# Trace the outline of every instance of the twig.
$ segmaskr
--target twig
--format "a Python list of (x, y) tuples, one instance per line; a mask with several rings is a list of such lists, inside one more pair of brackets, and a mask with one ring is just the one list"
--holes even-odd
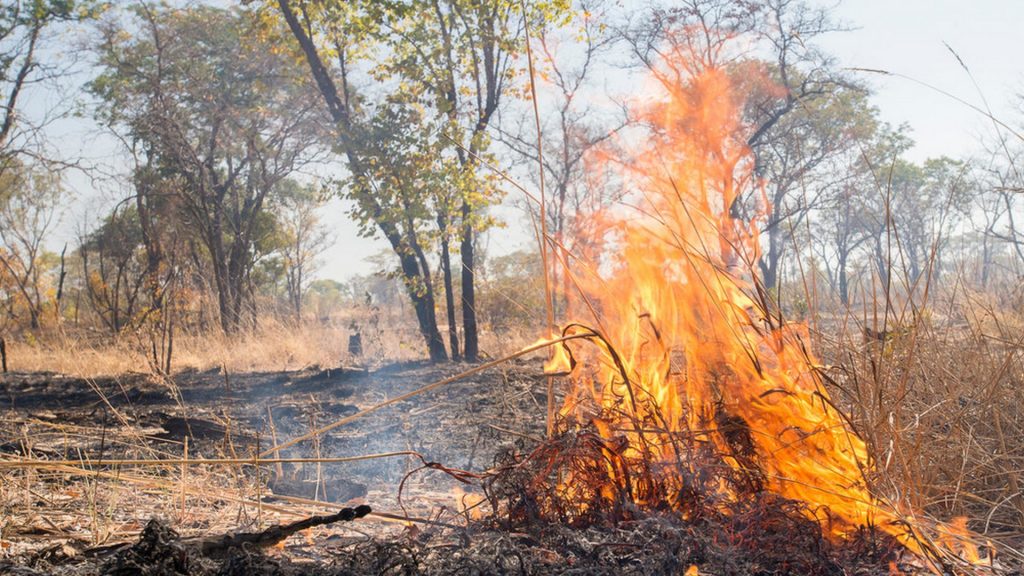
[[(543, 279), (548, 337), (552, 336), (556, 330), (554, 317), (553, 298), (550, 280), (550, 268), (548, 260), (548, 230), (547, 223), (542, 130), (536, 89), (535, 76), (530, 38), (529, 17), (525, 0), (521, 0), (524, 28), (525, 43), (530, 83), (531, 99), (533, 108), (536, 132), (536, 146), (539, 171), (538, 176), (540, 199), (540, 234), (538, 240), (543, 270)], [(556, 409), (555, 407), (554, 376), (546, 375), (547, 399), (546, 422), (547, 437), (551, 437), (554, 433)], [(553, 357), (553, 349), (548, 348), (549, 362)]]

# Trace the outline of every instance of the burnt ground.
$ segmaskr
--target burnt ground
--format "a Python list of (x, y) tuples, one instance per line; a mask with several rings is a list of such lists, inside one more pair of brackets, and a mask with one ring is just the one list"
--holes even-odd
[[(705, 574), (889, 574), (891, 564), (911, 574), (914, 562), (891, 544), (871, 534), (840, 548), (823, 541), (817, 526), (778, 516), (778, 502), (753, 503), (746, 515), (683, 522), (671, 514), (646, 513), (618, 525), (577, 529), (555, 523), (512, 526), (478, 516), (474, 488), (425, 463), (439, 463), (448, 468), (478, 471), (488, 468), (500, 453), (529, 450), (543, 434), (545, 393), (538, 360), (509, 364), (394, 405), (282, 451), (282, 458), (335, 458), (395, 452), (417, 453), (341, 463), (291, 463), (258, 467), (238, 462), (280, 443), (467, 368), (453, 365), (398, 364), (372, 371), (345, 368), (261, 373), (184, 372), (169, 378), (134, 373), (115, 378), (83, 379), (53, 374), (5, 374), (0, 382), (0, 463), (26, 459), (49, 462), (28, 467), (0, 467), (0, 573), (59, 574), (683, 574), (696, 569)], [(196, 543), (205, 537), (250, 532), (359, 504), (369, 504), (375, 512), (365, 518), (304, 531), (271, 548), (245, 546), (213, 558), (199, 553)], [(159, 464), (156, 460), (192, 459), (235, 458), (232, 464)], [(143, 460), (134, 465), (114, 465), (106, 460)]]
[(84, 379), (49, 373), (13, 373), (0, 376), (0, 461), (27, 459), (55, 462), (54, 466), (0, 469), (0, 560), (50, 572), (97, 573), (119, 544), (135, 542), (151, 517), (185, 537), (249, 531), (331, 510), (334, 505), (370, 504), (379, 513), (352, 523), (313, 530), (270, 553), (299, 562), (329, 562), (324, 545), (399, 534), (438, 525), (394, 520), (408, 515), (451, 525), (465, 523), (456, 510), (464, 508), (454, 480), (441, 471), (420, 469), (424, 461), (470, 470), (487, 468), (499, 449), (529, 443), (531, 436), (544, 433), (544, 383), (536, 377), (540, 361), (507, 365), (394, 405), (281, 452), (282, 458), (335, 458), (394, 452), (414, 452), (418, 454), (342, 463), (293, 463), (280, 466), (208, 465), (93, 465), (100, 460), (243, 459), (331, 422), (468, 368), (464, 365), (395, 364), (373, 371), (351, 368), (236, 374), (191, 371), (164, 378), (142, 373), (109, 378)]

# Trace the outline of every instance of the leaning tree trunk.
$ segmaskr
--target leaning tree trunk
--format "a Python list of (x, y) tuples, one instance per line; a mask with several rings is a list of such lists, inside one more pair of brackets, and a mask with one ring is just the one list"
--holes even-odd
[[(293, 10), (290, 0), (276, 0), (282, 15), (304, 54), (308, 65), (330, 115), (339, 128), (338, 135), (352, 173), (358, 175), (365, 174), (356, 146), (350, 139), (351, 120), (347, 100), (342, 99), (338, 89), (309, 34)], [(431, 361), (438, 362), (445, 361), (449, 358), (437, 326), (433, 298), (415, 284), (418, 279), (422, 279), (416, 257), (403, 246), (401, 235), (389, 220), (379, 217), (381, 207), (371, 195), (362, 199), (372, 212), (379, 215), (373, 218), (399, 257), (407, 291), (415, 309), (421, 333), (426, 341)]]

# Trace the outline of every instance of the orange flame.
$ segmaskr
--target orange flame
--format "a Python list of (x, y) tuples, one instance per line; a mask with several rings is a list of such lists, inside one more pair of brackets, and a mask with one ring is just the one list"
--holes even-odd
[(466, 492), (461, 486), (455, 486), (452, 491), (452, 496), (455, 502), (455, 508), (458, 514), (462, 515), (471, 520), (478, 520), (482, 518), (484, 514), (480, 506), (486, 500), (482, 495)]
[(978, 565), (983, 562), (978, 547), (972, 540), (973, 536), (967, 527), (967, 518), (959, 515), (947, 524), (938, 526), (939, 535), (935, 542), (940, 547), (953, 553), (972, 564)]
[[(682, 491), (710, 466), (693, 455), (711, 452), (718, 454), (719, 474), (710, 482), (713, 500), (727, 504), (738, 499), (736, 476), (752, 479), (763, 489), (804, 505), (805, 515), (819, 522), (827, 536), (843, 537), (863, 526), (880, 526), (915, 550), (919, 548), (895, 512), (872, 495), (864, 477), (870, 463), (865, 445), (834, 405), (814, 369), (817, 363), (808, 351), (806, 327), (792, 324), (774, 325), (752, 294), (758, 293), (752, 270), (759, 256), (757, 222), (733, 217), (734, 204), (744, 192), (760, 190), (740, 119), (742, 106), (725, 72), (711, 67), (682, 80), (678, 75), (656, 74), (667, 96), (641, 114), (653, 130), (648, 144), (637, 160), (621, 165), (631, 193), (628, 212), (598, 214), (593, 221), (605, 223), (592, 242), (603, 242), (612, 256), (591, 265), (593, 271), (580, 284), (573, 311), (599, 310), (595, 328), (607, 345), (574, 350), (585, 369), (573, 370), (573, 387), (560, 414), (568, 421), (602, 421), (602, 437), (623, 436), (629, 441), (626, 456), (653, 457), (676, 470), (663, 480)], [(643, 505), (651, 488), (633, 476), (627, 489)], [(562, 371), (570, 365), (562, 346), (545, 371)]]

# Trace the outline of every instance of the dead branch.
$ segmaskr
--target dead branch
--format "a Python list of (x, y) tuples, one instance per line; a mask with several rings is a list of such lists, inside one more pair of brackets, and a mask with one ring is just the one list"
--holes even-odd
[(209, 557), (221, 556), (232, 549), (246, 546), (263, 548), (272, 546), (303, 530), (332, 523), (350, 521), (364, 517), (372, 511), (371, 507), (367, 505), (361, 505), (354, 508), (343, 508), (334, 514), (313, 516), (287, 524), (274, 526), (260, 532), (252, 533), (239, 533), (210, 538), (199, 539), (196, 543), (198, 548), (203, 555)]

